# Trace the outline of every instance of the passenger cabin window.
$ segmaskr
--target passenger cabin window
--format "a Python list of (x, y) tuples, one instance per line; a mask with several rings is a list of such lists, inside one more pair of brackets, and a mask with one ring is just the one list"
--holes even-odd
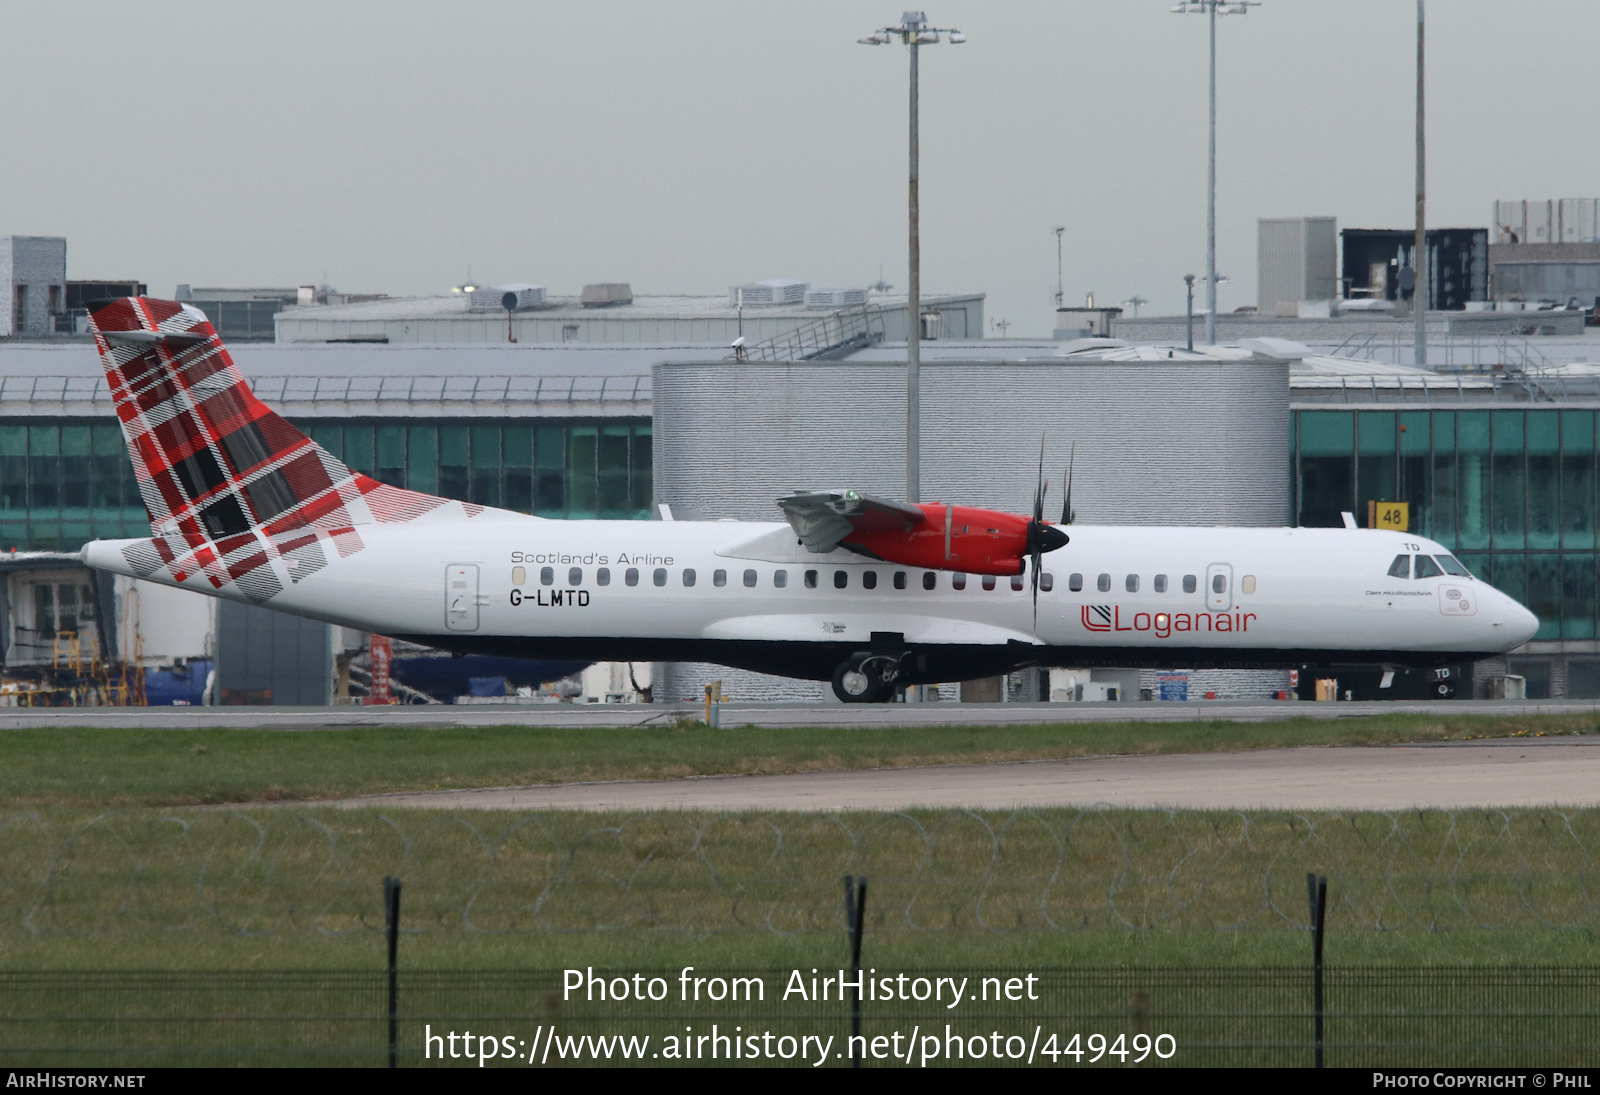
[(757, 571), (753, 569), (746, 569), (743, 574), (742, 578), (744, 586), (748, 588), (754, 588), (757, 584), (758, 578)]
[(1070, 573), (1068, 581), (1068, 589), (1073, 592), (1080, 592), (1083, 588), (1083, 577), (1081, 573)]
[(725, 569), (716, 569), (713, 573), (713, 585), (720, 588), (726, 586), (727, 582), (727, 573)]
[(1111, 576), (1107, 573), (1101, 573), (1097, 579), (1097, 589), (1101, 592), (1109, 592), (1111, 588)]
[(903, 571), (896, 571), (893, 575), (893, 587), (898, 590), (903, 590), (907, 588), (907, 574)]
[(1053, 590), (1053, 583), (1054, 581), (1052, 572), (1042, 572), (1040, 575), (1039, 587), (1042, 592), (1049, 592)]
[(637, 586), (639, 581), (639, 569), (629, 567), (625, 572), (625, 584), (630, 587)]
[(653, 582), (656, 587), (663, 587), (666, 585), (668, 577), (668, 571), (664, 568), (656, 568), (653, 572)]
[(865, 589), (874, 589), (877, 584), (877, 575), (875, 571), (871, 570), (863, 571), (862, 578), (862, 584)]
[(602, 586), (608, 586), (611, 578), (610, 569), (602, 567), (597, 569), (595, 577), (597, 585)]
[(1227, 579), (1224, 574), (1218, 573), (1212, 577), (1211, 586), (1213, 594), (1224, 594), (1227, 590)]
[(1125, 588), (1127, 592), (1134, 593), (1139, 592), (1140, 580), (1138, 574), (1127, 574), (1125, 581)]
[(954, 573), (951, 577), (951, 587), (955, 590), (964, 590), (967, 583), (967, 575), (963, 573)]
[(554, 584), (554, 572), (553, 568), (548, 566), (542, 568), (540, 572), (540, 581), (542, 585), (549, 586)]
[(1254, 594), (1256, 590), (1256, 577), (1253, 575), (1244, 575), (1241, 580), (1241, 592), (1245, 594)]
[(836, 570), (833, 577), (834, 586), (838, 589), (843, 589), (848, 587), (848, 583), (849, 577), (848, 572), (841, 570)]
[(1021, 592), (1025, 587), (1025, 578), (1021, 575), (1013, 575), (1010, 580), (1011, 589), (1015, 592)]
[(995, 589), (996, 585), (996, 577), (993, 575), (982, 575), (982, 588), (987, 591), (991, 591)]
[(684, 587), (693, 587), (696, 583), (696, 571), (692, 568), (685, 568), (682, 573), (682, 583)]
[(812, 589), (818, 588), (818, 571), (814, 570), (808, 570), (804, 572), (804, 582), (805, 588)]
[(1197, 591), (1197, 579), (1195, 575), (1190, 574), (1183, 577), (1182, 588), (1184, 593), (1193, 593)]
[(1472, 577), (1471, 572), (1453, 556), (1442, 554), (1436, 558), (1439, 564), (1447, 574), (1462, 577)]
[(1410, 578), (1410, 555), (1397, 555), (1393, 561), (1387, 572), (1389, 576), (1400, 578)]
[(1168, 589), (1168, 576), (1164, 574), (1156, 574), (1153, 579), (1153, 588), (1155, 593), (1165, 593)]
[(1414, 577), (1418, 579), (1441, 576), (1444, 572), (1431, 556), (1418, 554), (1415, 558), (1415, 568)]
[(570, 586), (578, 586), (582, 584), (583, 578), (583, 570), (579, 567), (570, 567), (568, 577), (568, 582)]
[(775, 588), (785, 588), (787, 584), (787, 571), (783, 569), (777, 569), (773, 575), (773, 583)]
[(517, 566), (512, 568), (512, 584), (519, 586), (526, 583), (526, 568), (522, 566)]
[(923, 574), (922, 585), (925, 590), (931, 591), (937, 589), (937, 573), (930, 571)]

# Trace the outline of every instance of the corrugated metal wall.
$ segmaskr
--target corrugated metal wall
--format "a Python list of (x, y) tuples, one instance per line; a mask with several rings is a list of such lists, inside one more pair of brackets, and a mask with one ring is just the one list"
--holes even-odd
[(330, 625), (262, 607), (222, 599), (218, 603), (217, 669), (221, 704), (316, 706), (330, 703), (332, 662)]
[[(1057, 505), (1071, 443), (1078, 443), (1074, 497), (1079, 523), (1276, 526), (1289, 523), (1288, 366), (1282, 362), (1134, 362), (1052, 363), (937, 362), (922, 365), (922, 477), (924, 498), (1025, 512), (1032, 504), (1041, 436), (1046, 443), (1046, 470)], [(904, 492), (905, 370), (903, 364), (665, 364), (654, 368), (654, 468), (656, 497), (684, 519), (778, 520), (774, 498), (795, 488), (853, 487), (900, 498)]]
[[(1289, 370), (1285, 362), (1051, 362), (1040, 363), (941, 362), (922, 365), (922, 477), (924, 498), (1025, 512), (1031, 507), (1042, 435), (1051, 487), (1047, 515), (1059, 516), (1062, 474), (1072, 441), (1077, 441), (1074, 501), (1080, 524), (1281, 526), (1289, 523)], [(790, 490), (852, 487), (897, 498), (904, 495), (905, 366), (843, 362), (830, 364), (665, 363), (654, 368), (654, 468), (656, 501), (669, 503), (680, 519), (777, 520), (776, 498)], [(816, 698), (827, 685), (791, 684), (725, 669), (684, 664), (666, 669), (663, 696), (697, 696), (706, 680), (719, 679), (738, 699)], [(1218, 694), (1265, 694), (1284, 674), (1252, 684), (1230, 681)]]

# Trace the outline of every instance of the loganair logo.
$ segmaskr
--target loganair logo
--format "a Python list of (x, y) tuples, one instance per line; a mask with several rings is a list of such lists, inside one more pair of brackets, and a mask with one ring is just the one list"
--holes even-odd
[(1084, 629), (1094, 632), (1108, 632), (1112, 630), (1112, 606), (1104, 605), (1083, 605), (1081, 611), (1081, 618)]
[(1258, 618), (1256, 614), (1243, 612), (1133, 612), (1127, 623), (1123, 622), (1119, 605), (1083, 605), (1080, 616), (1082, 625), (1088, 632), (1153, 632), (1156, 637), (1167, 638), (1175, 632), (1247, 632), (1250, 621)]

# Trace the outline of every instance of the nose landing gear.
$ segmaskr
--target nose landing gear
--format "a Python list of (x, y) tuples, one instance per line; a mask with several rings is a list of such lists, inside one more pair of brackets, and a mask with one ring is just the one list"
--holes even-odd
[(832, 685), (835, 694), (843, 703), (870, 703), (889, 702), (895, 695), (895, 683), (900, 675), (900, 660), (899, 656), (871, 653), (857, 653), (844, 660), (834, 671)]

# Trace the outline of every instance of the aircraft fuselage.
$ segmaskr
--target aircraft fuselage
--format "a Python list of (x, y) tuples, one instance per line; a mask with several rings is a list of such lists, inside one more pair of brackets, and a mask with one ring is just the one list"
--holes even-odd
[[(1397, 556), (1449, 557), (1442, 545), (1414, 535), (1370, 530), (1070, 526), (1071, 544), (1044, 557), (1036, 627), (1030, 577), (984, 577), (875, 561), (844, 550), (808, 552), (783, 522), (552, 521), (486, 508), (474, 514), (359, 528), (363, 549), (301, 577), (288, 559), (274, 559), (282, 587), (271, 608), (459, 652), (583, 660), (706, 661), (794, 677), (826, 680), (851, 655), (875, 650), (895, 657), (901, 684), (970, 679), (1032, 666), (1177, 668), (1338, 666), (1431, 667), (1500, 654), (1532, 638), (1538, 621), (1517, 602), (1467, 575), (1391, 576)], [(87, 564), (133, 575), (123, 549), (140, 541), (100, 541), (84, 548)], [(137, 575), (207, 593), (244, 599), (237, 585), (162, 573)]]

